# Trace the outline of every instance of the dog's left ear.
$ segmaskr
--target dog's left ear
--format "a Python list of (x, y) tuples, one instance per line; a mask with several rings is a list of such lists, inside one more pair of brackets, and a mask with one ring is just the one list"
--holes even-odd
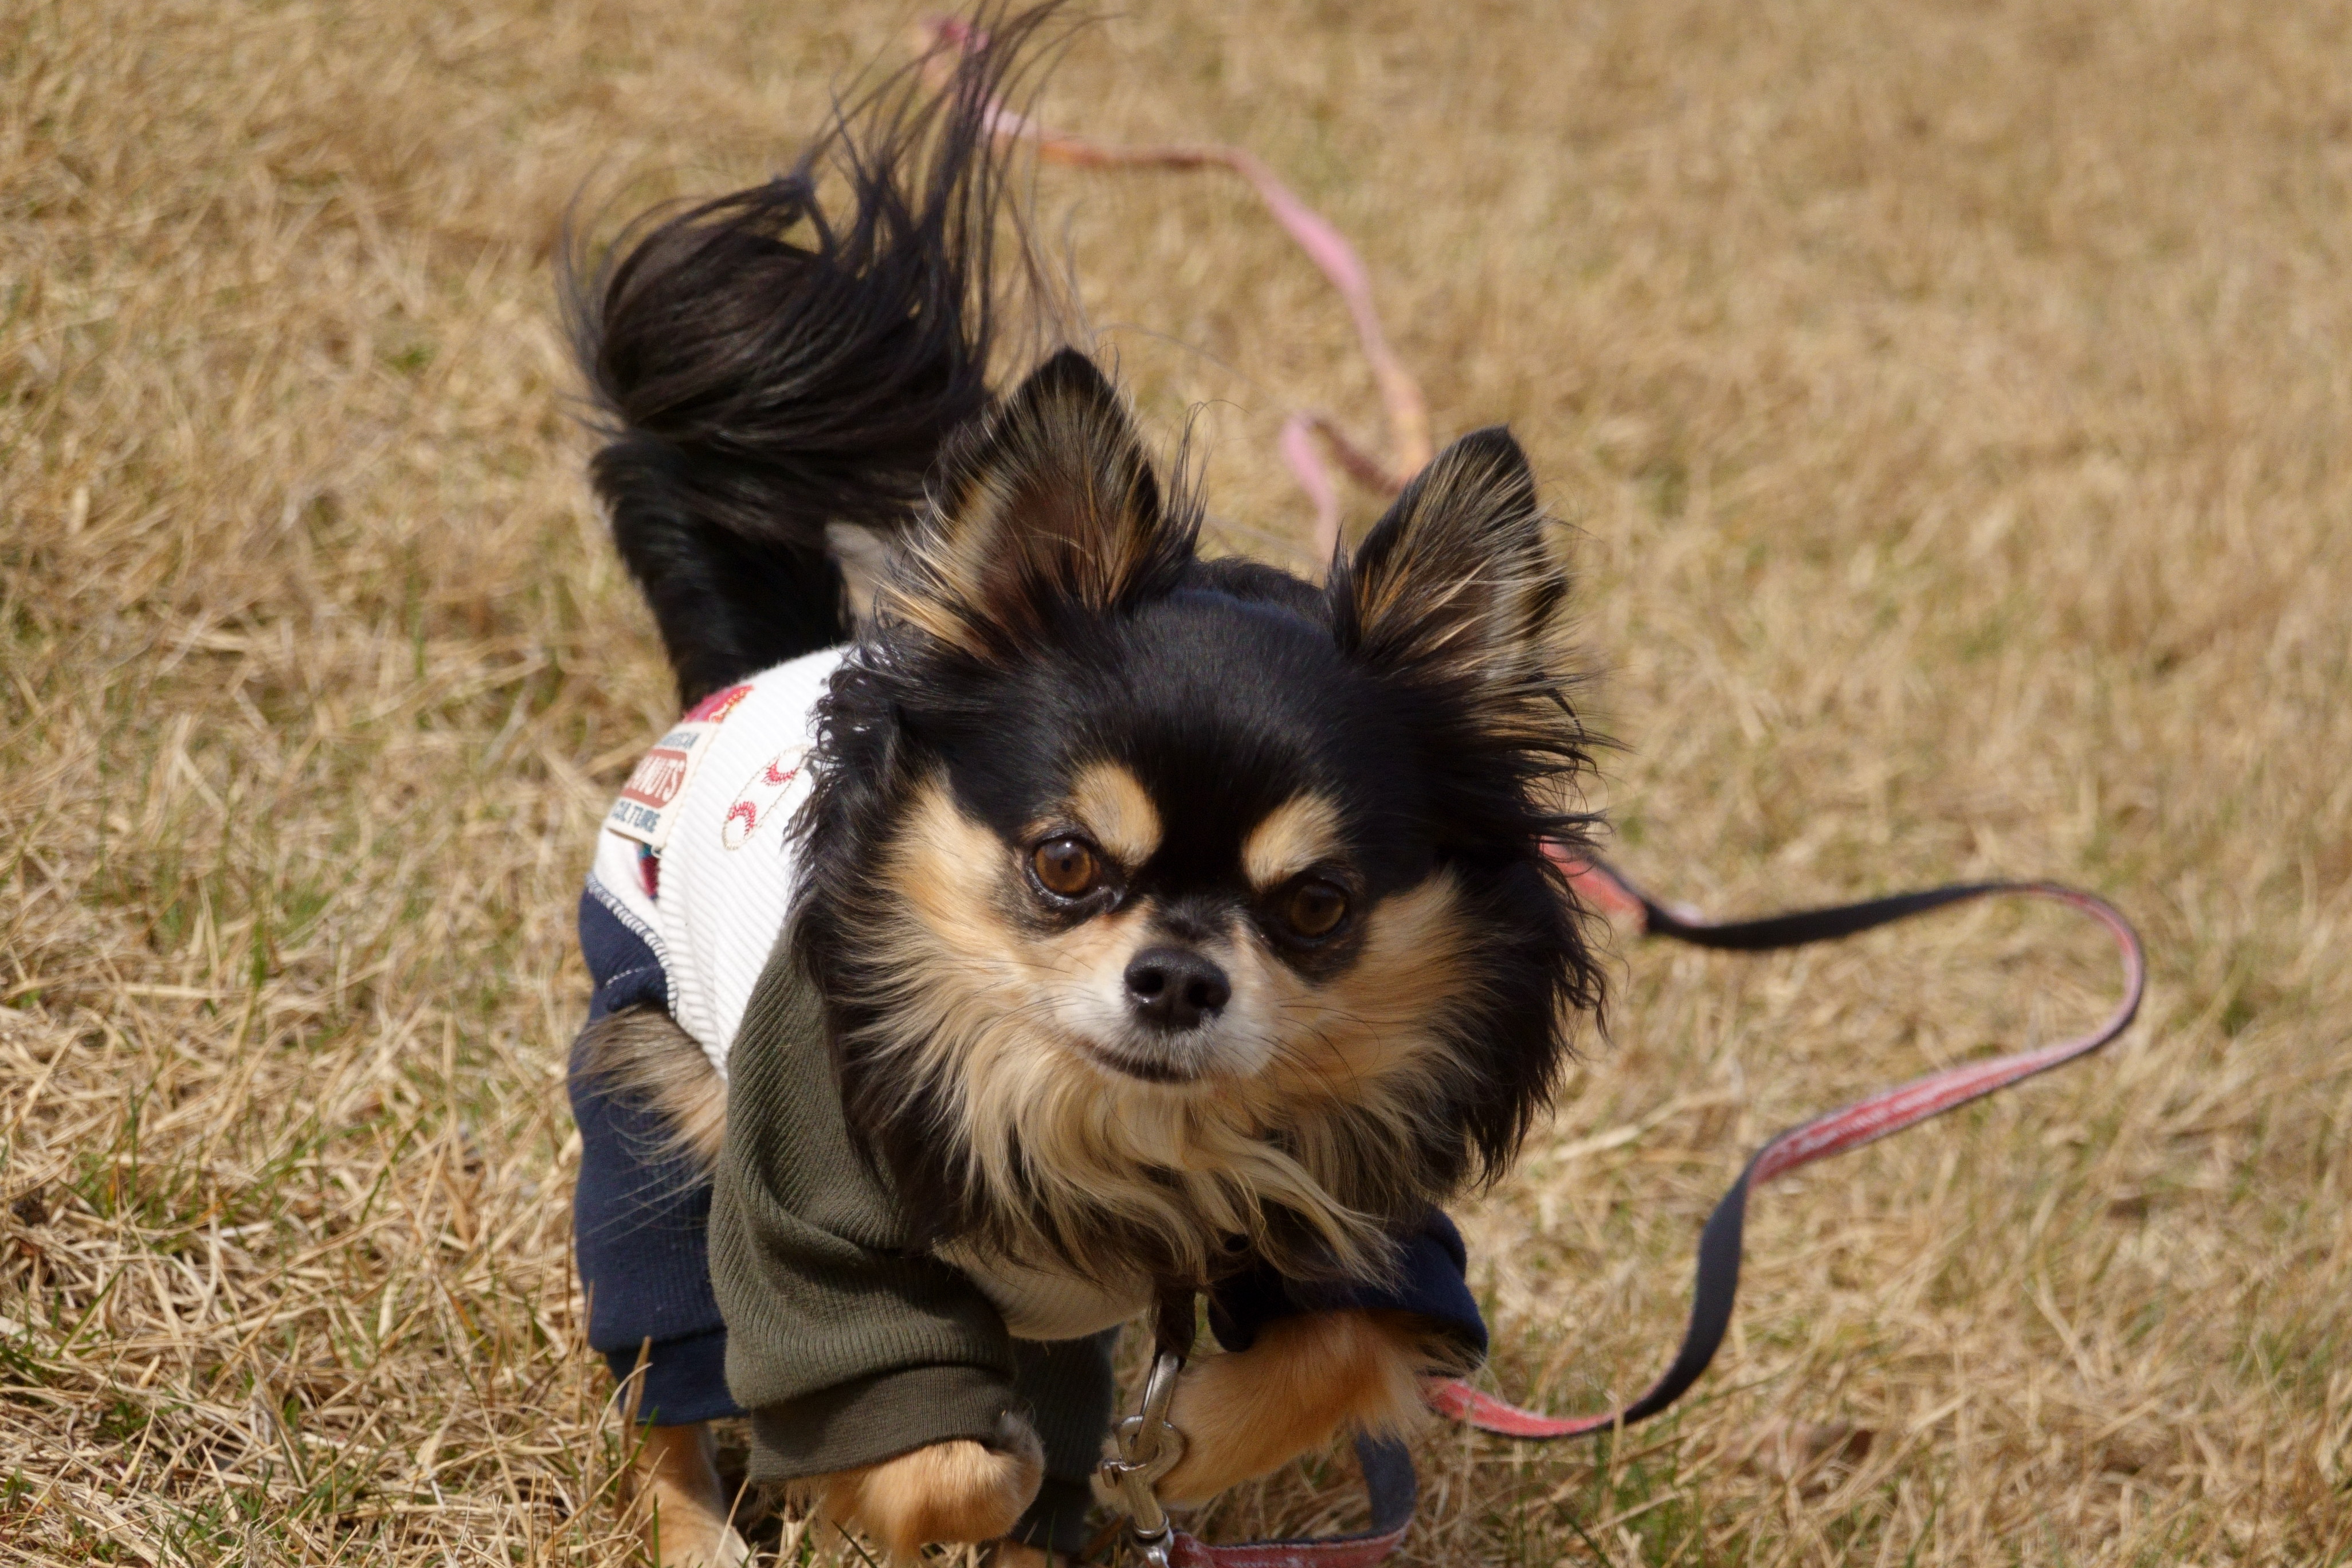
[(1191, 557), (1198, 524), (1186, 510), (1168, 508), (1141, 441), (1117, 391), (1085, 353), (1065, 349), (1034, 372), (975, 433), (963, 438), (943, 460), (930, 510), (902, 570), (881, 591), (881, 607), (977, 658), (989, 658), (1034, 645), (1071, 611), (1108, 615), (1169, 587)]
[(1336, 563), (1328, 589), (1342, 644), (1371, 666), (1446, 687), (1468, 698), (1509, 700), (1552, 692), (1559, 679), (1560, 626), (1568, 598), (1568, 574), (1556, 545), (1559, 525), (1544, 516), (1525, 453), (1506, 428), (1496, 426), (1464, 437), (1444, 450), (1408, 485), (1350, 561)]

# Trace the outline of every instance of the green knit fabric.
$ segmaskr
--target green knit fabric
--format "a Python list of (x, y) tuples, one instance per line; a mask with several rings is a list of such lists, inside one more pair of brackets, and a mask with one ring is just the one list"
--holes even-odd
[(885, 1179), (851, 1145), (815, 988), (781, 942), (762, 973), (729, 1056), (728, 1134), (719, 1160), (709, 1220), (710, 1277), (728, 1331), (726, 1377), (731, 1394), (751, 1415), (754, 1479), (785, 1479), (852, 1468), (953, 1437), (993, 1442), (1005, 1412), (1022, 1411), (1039, 1430), (1051, 1479), (1019, 1535), (1067, 1551), (1084, 1539), (1083, 1485), (1110, 1421), (1110, 1334), (1050, 1345), (1013, 1341), (993, 1304), (958, 1269), (909, 1246), (908, 1225)]

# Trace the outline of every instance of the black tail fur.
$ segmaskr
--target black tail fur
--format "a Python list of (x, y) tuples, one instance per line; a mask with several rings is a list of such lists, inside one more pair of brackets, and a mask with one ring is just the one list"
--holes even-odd
[[(988, 43), (960, 54), (950, 79), (934, 89), (915, 68), (898, 72), (847, 109), (789, 175), (697, 205), (656, 211), (632, 225), (593, 268), (573, 252), (564, 286), (576, 353), (607, 420), (592, 477), (609, 512), (618, 550), (650, 602), (686, 703), (778, 661), (844, 640), (850, 629), (842, 569), (826, 546), (832, 524), (893, 534), (909, 523), (943, 438), (986, 410), (996, 284), (993, 247), (1005, 177), (988, 122), (1026, 42), (1053, 7), (984, 21)], [(845, 186), (845, 206), (829, 210), (819, 195), (827, 175)]]

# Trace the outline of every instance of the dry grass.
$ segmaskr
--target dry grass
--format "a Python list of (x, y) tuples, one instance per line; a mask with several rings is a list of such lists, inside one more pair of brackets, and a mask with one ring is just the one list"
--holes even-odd
[[(1544, 1451), (1436, 1434), (1415, 1563), (2315, 1563), (2352, 1551), (2352, 38), (2336, 6), (1890, 1), (1428, 7), (1280, 1), (1142, 6), (1082, 39), (1048, 100), (1055, 120), (1110, 138), (1215, 134), (1251, 144), (1360, 240), (1443, 431), (1508, 417), (1588, 537), (1584, 600), (1617, 755), (1608, 784), (1630, 868), (1726, 910), (1983, 872), (2056, 874), (2100, 888), (2145, 925), (2157, 982), (2143, 1026), (2107, 1058), (1793, 1182), (1759, 1204), (1738, 1334), (1693, 1406), (1614, 1448)], [(577, 188), (710, 189), (779, 163), (843, 70), (895, 45), (906, 12), (572, 0), (0, 0), (0, 1552), (47, 1563), (621, 1561), (606, 1489), (618, 1449), (566, 1265), (569, 1134), (559, 1067), (584, 992), (567, 928), (596, 812), (667, 706), (646, 622), (598, 538), (551, 320), (550, 247)], [(2050, 917), (1987, 912), (1847, 950), (1759, 962), (1628, 951), (1616, 1027), (1518, 1177), (1469, 1217), (1506, 1390), (1579, 1407), (1645, 1382), (1677, 1329), (1695, 1221), (1753, 1141), (1810, 1109), (1933, 1060), (2073, 1027), (2112, 984), (2097, 938)], [(1375, 406), (1335, 303), (1237, 191), (1193, 178), (1045, 172), (1039, 200), (1073, 250), (1093, 316), (1163, 431), (1204, 399), (1215, 508), (1253, 547), (1281, 550), (1307, 523), (1269, 442), (1289, 405)], [(1347, 1515), (1343, 1475), (1291, 1474), (1221, 1505), (1222, 1532)]]

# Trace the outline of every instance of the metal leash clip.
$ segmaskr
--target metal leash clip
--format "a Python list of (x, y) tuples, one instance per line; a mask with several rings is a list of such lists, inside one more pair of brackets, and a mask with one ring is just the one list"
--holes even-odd
[(1184, 1358), (1170, 1351), (1157, 1354), (1146, 1384), (1140, 1411), (1119, 1421), (1113, 1430), (1117, 1454), (1101, 1460), (1097, 1474), (1128, 1518), (1128, 1534), (1139, 1558), (1152, 1568), (1169, 1568), (1172, 1530), (1167, 1514), (1157, 1495), (1156, 1486), (1182, 1458), (1185, 1449), (1184, 1436), (1166, 1418)]

